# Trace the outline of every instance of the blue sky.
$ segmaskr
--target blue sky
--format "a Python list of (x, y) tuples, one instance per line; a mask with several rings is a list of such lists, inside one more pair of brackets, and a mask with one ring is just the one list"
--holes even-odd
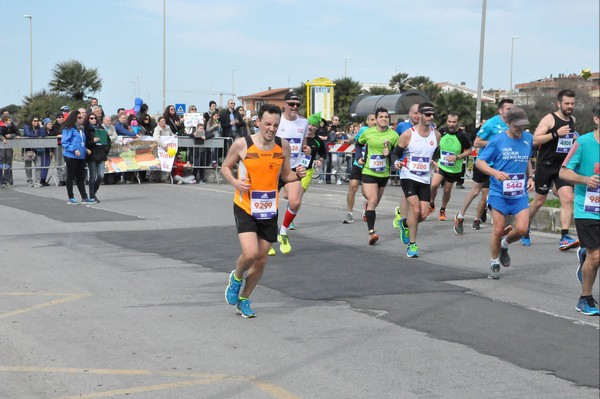
[[(363, 83), (386, 83), (397, 72), (429, 76), (433, 81), (463, 82), (475, 89), (477, 82), (482, 0), (426, 0), (412, 1), (314, 0), (220, 1), (167, 0), (166, 103), (193, 103), (203, 111), (211, 99), (221, 102), (218, 93), (231, 93), (233, 85), (238, 96), (273, 88), (295, 86), (318, 77), (334, 79), (347, 75)], [(22, 15), (33, 15), (33, 92), (46, 88), (53, 68), (59, 62), (75, 58), (91, 68), (98, 68), (104, 88), (96, 95), (109, 114), (121, 106), (132, 107), (134, 95), (142, 97), (153, 112), (162, 112), (162, 90), (163, 0), (4, 0), (0, 35), (3, 39), (0, 98), (0, 106), (21, 102), (22, 97), (29, 94), (29, 20)], [(599, 72), (599, 0), (487, 0), (483, 88), (509, 88), (512, 37), (519, 36), (514, 42), (513, 85), (561, 73), (579, 73), (583, 67)], [(223, 103), (231, 96), (224, 94)]]

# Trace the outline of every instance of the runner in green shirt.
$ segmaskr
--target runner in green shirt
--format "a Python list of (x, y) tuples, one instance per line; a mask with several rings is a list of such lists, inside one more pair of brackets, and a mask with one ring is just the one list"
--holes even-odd
[[(389, 127), (389, 115), (387, 109), (383, 108), (379, 108), (375, 110), (376, 120), (376, 125), (364, 131), (358, 140), (355, 154), (358, 159), (359, 164), (364, 165), (362, 173), (362, 183), (364, 193), (367, 199), (365, 213), (369, 236), (368, 245), (373, 245), (379, 238), (374, 229), (376, 217), (375, 210), (381, 199), (389, 179), (390, 169), (390, 163), (389, 154), (396, 147), (399, 135)], [(366, 154), (362, 157), (362, 148), (366, 146), (367, 149)]]
[(457, 114), (453, 113), (449, 113), (446, 119), (447, 131), (441, 138), (439, 150), (435, 152), (438, 157), (437, 167), (433, 176), (431, 186), (430, 215), (435, 209), (435, 200), (438, 188), (442, 182), (444, 182), (442, 204), (439, 213), (438, 221), (447, 221), (446, 216), (445, 209), (451, 197), (451, 191), (454, 183), (461, 179), (463, 161), (471, 154), (471, 144), (465, 135), (458, 127), (459, 118)]

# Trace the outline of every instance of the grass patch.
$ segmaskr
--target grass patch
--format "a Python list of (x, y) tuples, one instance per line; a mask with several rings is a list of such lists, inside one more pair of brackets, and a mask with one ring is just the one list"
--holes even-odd
[[(556, 198), (551, 198), (553, 199), (548, 199), (545, 201), (543, 206), (546, 207), (557, 208), (561, 208), (561, 206), (560, 199)], [(529, 202), (531, 202), (533, 201), (533, 197), (529, 197)]]

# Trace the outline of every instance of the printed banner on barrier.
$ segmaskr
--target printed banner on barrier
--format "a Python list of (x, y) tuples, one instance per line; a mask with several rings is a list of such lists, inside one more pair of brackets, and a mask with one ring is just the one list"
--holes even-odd
[(111, 148), (106, 163), (106, 173), (116, 173), (132, 171), (154, 170), (158, 170), (170, 172), (172, 168), (175, 155), (177, 151), (177, 137), (161, 137), (160, 144), (156, 142), (154, 138), (150, 136), (144, 136), (140, 139), (120, 136), (112, 142)]

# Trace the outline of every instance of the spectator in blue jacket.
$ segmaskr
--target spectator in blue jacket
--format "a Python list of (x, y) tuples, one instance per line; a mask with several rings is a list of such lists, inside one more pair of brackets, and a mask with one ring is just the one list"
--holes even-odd
[(128, 118), (129, 117), (125, 114), (123, 113), (118, 116), (118, 120), (115, 124), (114, 126), (118, 136), (122, 136), (134, 138), (134, 137), (138, 137), (131, 127), (127, 124)]
[(93, 204), (97, 202), (93, 199), (88, 198), (85, 187), (86, 169), (85, 157), (92, 152), (86, 148), (86, 136), (84, 132), (84, 115), (78, 111), (72, 111), (64, 122), (62, 136), (63, 156), (65, 161), (67, 174), (66, 183), (68, 198), (67, 204), (76, 205), (80, 203), (75, 199), (73, 191), (73, 181), (76, 181), (77, 187), (82, 199), (82, 204)]

